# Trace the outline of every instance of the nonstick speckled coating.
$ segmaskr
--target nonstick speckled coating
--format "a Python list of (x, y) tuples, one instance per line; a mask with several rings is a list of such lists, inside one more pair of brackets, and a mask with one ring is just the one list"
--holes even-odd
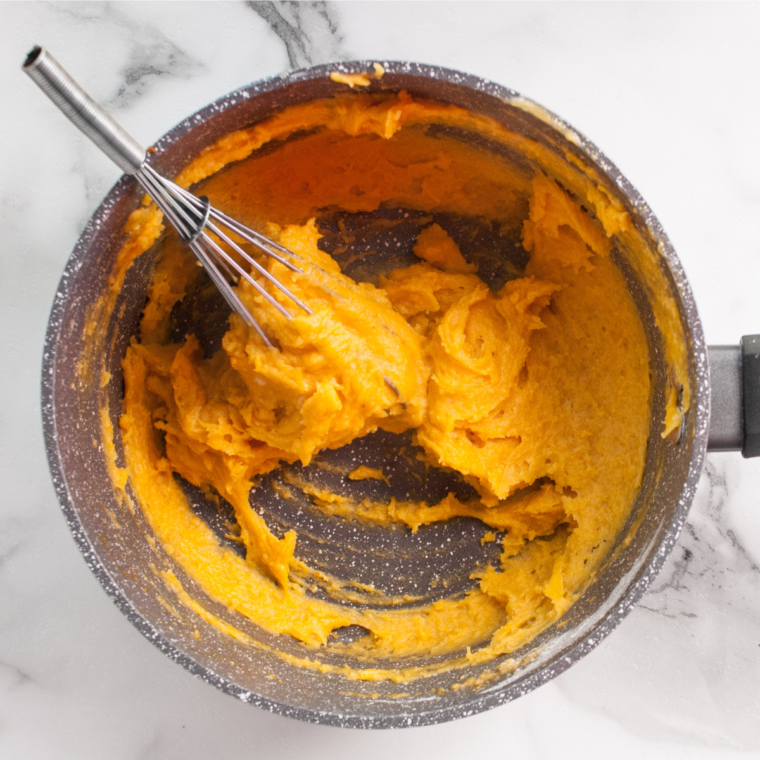
[[(251, 704), (302, 720), (349, 727), (379, 728), (432, 724), (472, 715), (525, 694), (574, 664), (614, 629), (650, 585), (675, 542), (693, 498), (706, 447), (709, 412), (709, 378), (703, 334), (688, 282), (670, 243), (649, 208), (621, 174), (593, 145), (547, 111), (538, 119), (517, 94), (499, 85), (454, 71), (412, 63), (382, 62), (387, 74), (372, 88), (404, 90), (486, 114), (516, 131), (579, 156), (598, 171), (608, 189), (620, 199), (662, 259), (690, 347), (690, 376), (694, 396), (680, 444), (671, 446), (652, 435), (643, 485), (630, 525), (641, 518), (629, 544), (620, 546), (599, 579), (562, 619), (562, 628), (552, 627), (516, 656), (529, 655), (514, 672), (506, 672), (478, 688), (450, 688), (497, 666), (505, 659), (405, 684), (354, 681), (289, 665), (266, 647), (314, 658), (314, 652), (296, 641), (268, 634), (209, 600), (179, 569), (174, 569), (184, 586), (215, 614), (231, 622), (265, 646), (254, 649), (224, 635), (171, 598), (148, 565), (171, 566), (171, 560), (144, 539), (150, 530), (139, 510), (133, 514), (116, 500), (103, 457), (98, 411), (107, 399), (117, 435), (122, 388), (120, 360), (141, 313), (151, 266), (150, 251), (132, 266), (104, 337), (103, 366), (114, 378), (101, 390), (98, 369), (88, 381), (77, 368), (80, 363), (87, 310), (103, 292), (119, 246), (123, 224), (142, 196), (132, 179), (124, 177), (113, 188), (85, 228), (62, 277), (47, 330), (42, 379), (42, 405), (45, 439), (53, 479), (66, 519), (89, 567), (126, 616), (155, 645), (198, 677)], [(273, 501), (257, 505), (276, 531), (296, 524), (305, 551), (325, 540), (334, 554), (330, 566), (353, 560), (352, 571), (370, 577), (387, 593), (430, 593), (426, 575), (432, 566), (443, 567), (453, 589), (470, 584), (464, 567), (481, 548), (482, 525), (464, 519), (422, 530), (413, 538), (408, 532), (375, 530), (294, 509)], [(190, 117), (158, 141), (153, 166), (171, 176), (200, 151), (226, 133), (260, 120), (287, 106), (329, 96), (346, 88), (330, 79), (330, 71), (357, 73), (373, 69), (368, 61), (305, 69), (238, 89)], [(628, 280), (650, 339), (655, 413), (661, 419), (665, 370), (661, 341), (643, 290), (619, 252), (615, 258)], [(400, 441), (377, 438), (325, 456), (366, 463), (398, 450)], [(356, 487), (387, 495), (381, 482), (357, 481)], [(410, 563), (403, 573), (385, 571), (400, 554)], [(457, 546), (445, 561), (440, 546), (453, 536)], [(203, 512), (203, 498), (187, 489), (192, 502)], [(430, 481), (425, 488), (449, 487)], [(355, 276), (371, 279), (370, 271)]]

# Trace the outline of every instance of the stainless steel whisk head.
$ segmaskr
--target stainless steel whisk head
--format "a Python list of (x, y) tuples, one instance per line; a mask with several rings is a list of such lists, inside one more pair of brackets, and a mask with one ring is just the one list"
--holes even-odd
[(259, 273), (308, 314), (314, 313), (307, 305), (271, 274), (229, 236), (230, 231), (291, 270), (298, 272), (303, 271), (280, 254), (297, 258), (301, 257), (211, 206), (207, 196), (198, 197), (160, 175), (148, 165), (144, 165), (135, 177), (189, 246), (232, 309), (256, 330), (267, 346), (273, 345), (230, 284), (227, 278), (236, 284), (242, 277), (285, 317), (290, 318), (292, 314), (246, 271), (208, 232), (227, 245), (255, 271)]
[[(296, 273), (303, 271), (286, 257), (302, 260), (300, 256), (211, 206), (208, 198), (196, 196), (156, 172), (146, 161), (147, 152), (91, 99), (43, 47), (36, 46), (28, 55), (22, 68), (65, 115), (126, 173), (134, 176), (193, 252), (231, 308), (255, 329), (267, 346), (273, 345), (232, 286), (243, 278), (286, 318), (293, 315), (252, 276), (253, 271), (259, 273), (306, 313), (314, 313), (307, 305), (274, 277), (232, 238), (236, 236)], [(236, 259), (231, 250), (251, 268), (249, 273)]]

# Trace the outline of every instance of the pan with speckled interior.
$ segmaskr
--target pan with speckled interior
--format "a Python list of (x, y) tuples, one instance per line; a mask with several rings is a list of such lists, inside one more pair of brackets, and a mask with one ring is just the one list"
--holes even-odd
[[(480, 113), (562, 155), (573, 155), (597, 172), (601, 182), (629, 213), (664, 277), (664, 287), (677, 305), (688, 351), (688, 374), (693, 396), (677, 441), (650, 436), (643, 484), (628, 523), (597, 580), (561, 620), (512, 657), (523, 660), (519, 668), (469, 687), (463, 681), (499, 667), (499, 660), (439, 674), (400, 687), (388, 682), (347, 681), (342, 675), (312, 671), (292, 665), (267, 648), (253, 648), (221, 632), (181, 604), (171, 611), (161, 604), (151, 565), (173, 566), (158, 544), (145, 540), (150, 530), (139, 509), (132, 513), (115, 497), (102, 452), (99, 411), (108, 401), (119, 458), (118, 418), (123, 390), (120, 362), (142, 312), (155, 251), (143, 254), (129, 270), (118, 302), (103, 329), (101, 365), (114, 379), (101, 389), (99, 372), (79, 373), (87, 312), (106, 288), (129, 213), (137, 207), (143, 194), (130, 177), (120, 179), (87, 225), (68, 263), (56, 297), (47, 333), (43, 374), (43, 415), (49, 463), (66, 519), (89, 566), (124, 614), (151, 642), (198, 677), (250, 704), (303, 720), (350, 727), (396, 727), (437, 723), (470, 715), (512, 700), (544, 683), (580, 659), (616, 627), (654, 578), (674, 543), (692, 500), (707, 444), (709, 381), (703, 334), (687, 280), (664, 231), (640, 196), (599, 150), (557, 118), (504, 87), (451, 70), (391, 61), (370, 89), (402, 90)], [(468, 577), (474, 565), (499, 559), (499, 542), (480, 544), (486, 527), (466, 517), (422, 527), (416, 532), (344, 521), (318, 512), (307, 498), (282, 500), (275, 489), (263, 488), (254, 505), (277, 535), (292, 527), (298, 534), (297, 554), (317, 569), (371, 584), (387, 595), (411, 595), (417, 605), (466, 590), (477, 582)], [(224, 97), (195, 114), (159, 140), (152, 164), (169, 177), (221, 136), (261, 120), (286, 107), (329, 96), (347, 88), (329, 77), (336, 67), (320, 66), (253, 84)], [(385, 500), (392, 496), (435, 501), (450, 491), (466, 496), (469, 486), (442, 472), (428, 472), (415, 457), (410, 437), (378, 432), (340, 449), (321, 453), (300, 475), (336, 490)], [(385, 210), (374, 214), (321, 215), (322, 244), (355, 279), (375, 281), (379, 273), (413, 262), (412, 248), (418, 230), (413, 214)], [(659, 430), (665, 409), (666, 366), (661, 335), (652, 314), (653, 288), (634, 272), (623, 244), (613, 238), (613, 256), (628, 282), (648, 336), (653, 390), (651, 430)], [(480, 266), (480, 274), (494, 288), (521, 271), (527, 258), (518, 240), (503, 240), (475, 219), (449, 217), (438, 221), (462, 241), (475, 239), (493, 255)], [(175, 330), (196, 332), (207, 353), (219, 344), (227, 313), (212, 289), (199, 287), (174, 311)], [(290, 638), (271, 635), (195, 591), (200, 601), (217, 615), (273, 649), (313, 658), (314, 651)], [(185, 483), (192, 504), (225, 543), (225, 513)], [(361, 464), (383, 467), (391, 485), (375, 480), (349, 481), (334, 472)], [(454, 136), (509, 158), (503, 146), (461, 131)], [(346, 73), (372, 71), (371, 63), (359, 62), (339, 66)], [(393, 228), (392, 247), (377, 229)], [(174, 570), (187, 588), (195, 588), (178, 567)], [(348, 628), (339, 632), (346, 640), (359, 633)], [(341, 665), (340, 657), (323, 655), (323, 660)], [(283, 477), (281, 470), (266, 477), (273, 481)], [(351, 256), (372, 250), (373, 256)]]

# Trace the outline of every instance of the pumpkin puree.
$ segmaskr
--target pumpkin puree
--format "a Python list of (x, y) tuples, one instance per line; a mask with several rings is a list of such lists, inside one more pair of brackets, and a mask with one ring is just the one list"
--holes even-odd
[[(403, 94), (353, 94), (288, 109), (268, 121), (226, 137), (200, 155), (178, 178), (185, 186), (206, 178), (203, 189), (214, 205), (271, 236), (303, 258), (303, 273), (294, 273), (269, 258), (260, 261), (314, 310), (313, 316), (299, 311), (275, 288), (269, 291), (294, 314), (288, 321), (244, 281), (236, 290), (277, 347), (270, 348), (233, 313), (220, 350), (207, 357), (195, 335), (171, 339), (171, 314), (201, 271), (173, 234), (164, 234), (139, 333), (123, 357), (125, 392), (121, 429), (130, 487), (166, 553), (211, 597), (270, 632), (291, 636), (315, 648), (338, 650), (378, 667), (347, 672), (348, 677), (407, 680), (434, 670), (383, 666), (383, 661), (460, 652), (444, 666), (455, 667), (513, 652), (557, 620), (590, 584), (625, 522), (641, 483), (650, 425), (650, 382), (647, 339), (622, 273), (610, 258), (612, 233), (628, 229), (627, 215), (597, 189), (586, 209), (539, 167), (540, 149), (525, 138), (453, 106), (417, 100)], [(473, 517), (502, 535), (501, 563), (476, 570), (479, 584), (468, 592), (423, 606), (381, 609), (314, 597), (297, 581), (314, 572), (298, 558), (298, 537), (292, 530), (277, 538), (254, 508), (258, 477), (286, 463), (308, 464), (320, 450), (336, 448), (378, 429), (397, 433), (412, 430), (430, 465), (458, 471), (477, 491), (480, 498), (463, 501), (451, 494), (438, 503), (360, 502), (312, 488), (311, 495), (325, 513), (382, 524), (403, 523), (411, 529), (457, 516)], [(324, 209), (372, 212), (381, 207), (467, 214), (490, 221), (521, 243), (528, 256), (526, 269), (493, 292), (442, 225), (423, 220), (414, 250), (418, 263), (388, 272), (375, 285), (350, 279), (321, 247), (317, 219)], [(245, 558), (226, 547), (190, 508), (174, 474), (233, 505)], [(527, 160), (515, 162), (441, 132), (432, 139), (424, 127), (441, 123), (494, 134), (520, 148)], [(163, 229), (159, 211), (146, 204), (130, 220), (131, 250), (122, 267), (157, 240)], [(334, 642), (330, 633), (349, 624), (362, 626), (368, 634), (349, 644)], [(385, 478), (382, 471), (360, 466), (349, 478)]]

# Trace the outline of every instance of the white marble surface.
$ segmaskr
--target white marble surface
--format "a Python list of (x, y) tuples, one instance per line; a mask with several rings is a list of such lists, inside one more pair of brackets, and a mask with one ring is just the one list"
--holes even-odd
[(0, 759), (68, 759), (321, 758), (504, 757), (722, 758), (760, 755), (760, 462), (735, 455), (710, 456), (688, 525), (656, 584), (618, 630), (587, 658), (556, 680), (512, 704), (463, 721), (428, 728), (369, 733), (302, 724), (248, 707), (196, 680), (153, 648), (122, 616), (87, 570), (64, 523), (49, 479), (41, 433), (38, 386), (42, 343), (49, 309), (65, 261), (87, 219), (120, 173), (62, 119), (19, 71), (19, 64), (33, 43), (43, 43), (145, 144), (202, 105), (239, 85), (298, 66), (350, 58), (408, 59), (458, 68), (508, 85), (554, 110), (598, 144), (649, 201), (675, 244), (694, 288), (709, 343), (735, 343), (743, 333), (760, 332), (760, 45), (760, 6), (751, 4), (327, 3), (4, 3), (0, 5), (0, 229), (0, 479)]

